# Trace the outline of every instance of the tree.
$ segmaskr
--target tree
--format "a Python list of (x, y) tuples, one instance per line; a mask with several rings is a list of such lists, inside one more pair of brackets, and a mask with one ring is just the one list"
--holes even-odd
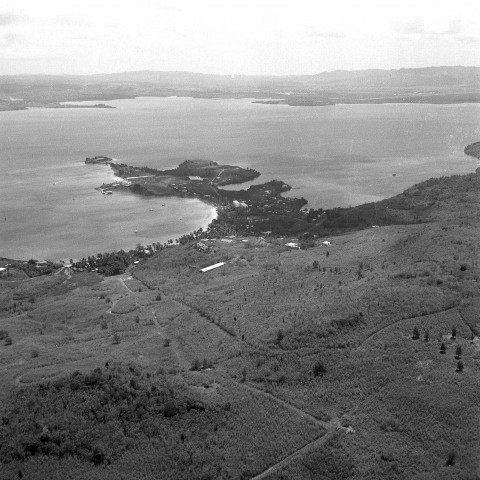
[(313, 269), (317, 269), (319, 268), (319, 264), (318, 260), (315, 260), (313, 263)]
[(442, 342), (440, 349), (440, 353), (443, 354), (445, 354), (446, 350), (445, 344)]
[(420, 333), (417, 327), (415, 326), (413, 330), (413, 332), (412, 339), (415, 340), (419, 339), (420, 335)]
[(456, 328), (454, 327), (452, 327), (452, 332), (451, 336), (453, 340), (454, 339), (456, 338)]
[(461, 357), (462, 353), (462, 351), (461, 346), (457, 346), (455, 353), (455, 358), (458, 359)]
[(428, 342), (429, 340), (429, 330), (427, 330), (429, 329), (425, 330), (424, 335), (424, 342)]
[(450, 451), (447, 456), (446, 466), (453, 466), (455, 463), (455, 458), (456, 456), (454, 451)]
[(456, 372), (458, 373), (462, 373), (464, 368), (464, 365), (462, 361), (460, 359), (457, 363), (457, 365)]
[(314, 366), (313, 370), (314, 376), (322, 376), (326, 373), (326, 369), (321, 361), (317, 361)]

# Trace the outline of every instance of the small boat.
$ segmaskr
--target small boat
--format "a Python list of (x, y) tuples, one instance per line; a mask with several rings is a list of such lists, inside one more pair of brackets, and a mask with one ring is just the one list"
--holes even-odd
[(109, 190), (105, 191), (102, 193), (109, 195), (113, 194), (113, 191)]

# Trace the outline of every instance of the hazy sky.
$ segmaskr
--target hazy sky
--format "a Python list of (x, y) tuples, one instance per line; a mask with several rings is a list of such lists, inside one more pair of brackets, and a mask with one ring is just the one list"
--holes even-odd
[(283, 74), (308, 74), (337, 69), (392, 68), (449, 65), (480, 65), (480, 28), (478, 0), (404, 0), (400, 1), (352, 0), (276, 0), (237, 1), (145, 0), (76, 0), (0, 0), (0, 74), (35, 73), (70, 73), (81, 74), (138, 70), (185, 70), (208, 73)]

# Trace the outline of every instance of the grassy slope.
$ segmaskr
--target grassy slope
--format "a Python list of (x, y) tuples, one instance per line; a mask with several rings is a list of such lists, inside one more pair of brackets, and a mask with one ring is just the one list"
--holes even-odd
[[(478, 426), (480, 343), (476, 336), (480, 325), (480, 272), (478, 261), (480, 175), (473, 174), (429, 181), (377, 206), (406, 224), (385, 226), (334, 236), (332, 245), (302, 251), (285, 248), (290, 238), (279, 240), (238, 239), (213, 241), (214, 253), (201, 253), (192, 246), (170, 248), (138, 266), (128, 274), (103, 280), (90, 274), (75, 274), (69, 281), (64, 275), (2, 283), (0, 330), (8, 330), (13, 345), (0, 347), (0, 377), (4, 386), (1, 399), (18, 388), (60, 378), (74, 371), (89, 371), (108, 362), (131, 364), (207, 407), (207, 413), (174, 417), (168, 430), (167, 448), (154, 441), (143, 442), (105, 468), (71, 457), (46, 459), (36, 456), (24, 463), (3, 465), (6, 479), (21, 468), (26, 478), (64, 478), (67, 471), (77, 478), (155, 478), (161, 467), (163, 478), (249, 478), (286, 457), (287, 461), (271, 471), (270, 478), (476, 478), (480, 446)], [(227, 261), (226, 266), (203, 275), (195, 269), (220, 261)], [(462, 346), (463, 373), (456, 372), (455, 348)], [(191, 364), (205, 360), (214, 368), (190, 372)], [(314, 439), (321, 439), (295, 457), (288, 456)], [(314, 376), (314, 366), (321, 362), (326, 373)], [(354, 432), (333, 428), (337, 424), (352, 425)], [(420, 340), (411, 340), (414, 326), (420, 330)], [(455, 465), (445, 465), (449, 454), (455, 453)], [(181, 430), (188, 439), (182, 442), (175, 433)], [(445, 355), (439, 352), (442, 341), (447, 347)], [(363, 206), (346, 213), (365, 210), (373, 209)]]

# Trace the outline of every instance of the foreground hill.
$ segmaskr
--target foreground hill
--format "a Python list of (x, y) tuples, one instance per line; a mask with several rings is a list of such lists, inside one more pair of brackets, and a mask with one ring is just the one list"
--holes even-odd
[[(0, 379), (4, 387), (0, 392), (0, 479), (21, 478), (128, 478), (411, 479), (478, 479), (480, 380), (480, 277), (478, 241), (480, 234), (480, 174), (431, 179), (376, 207), (390, 215), (383, 226), (358, 230), (368, 224), (348, 225), (347, 219), (375, 212), (375, 208), (342, 209), (330, 236), (314, 240), (312, 248), (302, 250), (285, 246), (298, 241), (295, 237), (218, 237), (164, 249), (119, 276), (104, 278), (94, 273), (56, 274), (27, 279), (13, 276), (0, 279)], [(218, 262), (225, 264), (204, 274), (198, 269)]]

